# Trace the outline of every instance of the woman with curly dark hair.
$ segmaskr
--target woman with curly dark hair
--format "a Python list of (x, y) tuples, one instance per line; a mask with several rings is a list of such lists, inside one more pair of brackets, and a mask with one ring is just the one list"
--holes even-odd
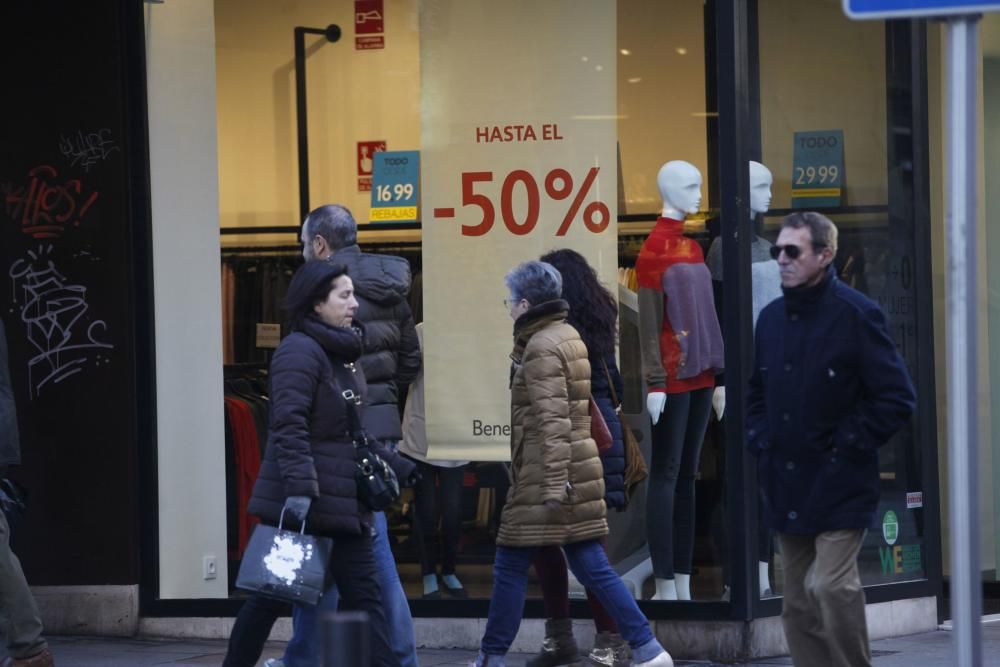
[[(591, 393), (599, 407), (613, 437), (612, 446), (600, 455), (604, 471), (606, 507), (621, 509), (625, 506), (624, 472), (625, 466), (622, 426), (612, 399), (612, 382), (615, 396), (621, 396), (623, 387), (615, 356), (618, 313), (617, 303), (610, 291), (601, 284), (595, 271), (579, 253), (570, 249), (558, 249), (543, 255), (540, 260), (554, 266), (563, 277), (563, 298), (569, 305), (568, 323), (578, 331), (587, 348), (591, 370)], [(542, 588), (546, 613), (546, 636), (541, 652), (527, 663), (527, 667), (550, 667), (577, 663), (579, 654), (572, 632), (569, 612), (567, 564), (559, 548), (540, 548), (533, 563)], [(588, 657), (592, 664), (619, 667), (630, 665), (628, 645), (620, 635), (615, 621), (591, 591), (586, 590), (597, 632), (594, 646)]]

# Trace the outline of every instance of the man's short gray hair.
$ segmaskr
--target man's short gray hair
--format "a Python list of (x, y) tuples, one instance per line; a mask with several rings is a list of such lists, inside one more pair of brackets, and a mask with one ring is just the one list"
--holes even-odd
[(532, 305), (536, 305), (561, 298), (562, 294), (562, 277), (559, 271), (549, 263), (538, 261), (529, 261), (519, 265), (513, 269), (505, 276), (504, 281), (512, 296), (516, 300), (525, 299)]
[(349, 209), (341, 205), (332, 204), (318, 207), (309, 213), (304, 223), (304, 230), (303, 237), (306, 242), (318, 235), (324, 239), (333, 252), (357, 243), (357, 224)]
[(829, 248), (835, 257), (838, 249), (838, 230), (835, 224), (828, 218), (820, 213), (806, 211), (793, 213), (785, 217), (782, 223), (782, 228), (800, 229), (805, 228), (809, 229), (814, 251), (823, 247)]

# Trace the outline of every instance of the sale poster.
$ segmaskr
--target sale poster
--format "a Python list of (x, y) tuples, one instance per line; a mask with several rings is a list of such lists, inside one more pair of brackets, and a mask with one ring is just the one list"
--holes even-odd
[(793, 208), (819, 208), (842, 206), (845, 179), (844, 168), (844, 134), (842, 130), (795, 132), (794, 143), (791, 204)]
[(507, 460), (510, 455), (510, 371), (513, 323), (503, 302), (507, 294), (503, 277), (512, 267), (557, 248), (573, 248), (585, 256), (611, 291), (616, 294), (617, 256), (617, 163), (616, 8), (603, 0), (509, 0), (424, 0), (421, 4), (421, 214), (423, 233), (426, 422), (430, 459)]
[(420, 175), (419, 151), (378, 151), (374, 155), (369, 221), (374, 223), (395, 222), (415, 222), (419, 219), (418, 214)]

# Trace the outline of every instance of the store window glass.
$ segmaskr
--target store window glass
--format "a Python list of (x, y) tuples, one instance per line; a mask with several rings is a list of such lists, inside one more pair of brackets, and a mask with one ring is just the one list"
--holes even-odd
[[(567, 3), (390, 0), (331, 3), (318, 0), (215, 0), (223, 291), (227, 405), (232, 417), (227, 444), (231, 572), (235, 572), (252, 520), (245, 515), (245, 472), (253, 470), (265, 447), (268, 361), (282, 333), (280, 302), (301, 256), (293, 28), (342, 26), (339, 42), (310, 34), (305, 41), (310, 206), (334, 202), (348, 206), (359, 223), (361, 250), (406, 258), (413, 280), (407, 302), (422, 330), (426, 378), (399, 393), (400, 413), (423, 398), (431, 470), (387, 512), (389, 538), (404, 587), (410, 599), (487, 598), (491, 594), (495, 543), (510, 484), (509, 363), (511, 330), (502, 270), (561, 246), (584, 253), (619, 303), (618, 359), (623, 420), (634, 432), (652, 475), (635, 489), (623, 511), (609, 511), (608, 558), (637, 598), (660, 597), (715, 601), (727, 595), (723, 435), (716, 412), (703, 400), (679, 436), (653, 430), (647, 408), (637, 262), (665, 204), (658, 173), (666, 161), (683, 161), (701, 184), (686, 221), (674, 230), (701, 263), (718, 233), (709, 174), (713, 157), (708, 94), (715, 76), (706, 65), (706, 9), (702, 0), (629, 0), (575, 3), (571, 25), (558, 13)], [(384, 226), (373, 220), (373, 187), (379, 193), (375, 155), (382, 151), (420, 151), (420, 221)], [(686, 465), (679, 484), (662, 452), (678, 437), (676, 454)], [(235, 423), (239, 403), (248, 405), (257, 436)], [(493, 404), (474, 403), (486, 383)], [(585, 592), (571, 577), (570, 597), (582, 598)], [(529, 596), (540, 596), (539, 580), (532, 574)], [(701, 394), (714, 394), (714, 370)], [(668, 394), (670, 410), (687, 397)], [(710, 266), (703, 283), (712, 293)]]
[[(893, 36), (907, 34), (882, 22), (851, 22), (842, 15), (841, 3), (831, 0), (758, 2), (761, 161), (773, 176), (771, 207), (757, 231), (763, 247), (775, 242), (783, 216), (798, 210), (818, 210), (834, 221), (840, 232), (835, 267), (841, 280), (877, 301), (889, 318), (889, 330), (916, 384), (923, 361), (919, 356), (913, 191), (913, 144), (924, 139), (913, 134), (911, 109), (913, 102), (907, 67), (887, 71), (886, 62), (901, 63)], [(867, 533), (860, 556), (862, 582), (867, 585), (925, 578), (927, 557), (924, 533), (921, 441), (916, 437), (915, 419), (880, 449), (881, 500), (877, 512), (878, 526)], [(761, 595), (781, 594), (781, 557), (763, 526), (760, 530)], [(917, 383), (917, 391), (934, 391)], [(760, 286), (755, 272), (754, 290)]]

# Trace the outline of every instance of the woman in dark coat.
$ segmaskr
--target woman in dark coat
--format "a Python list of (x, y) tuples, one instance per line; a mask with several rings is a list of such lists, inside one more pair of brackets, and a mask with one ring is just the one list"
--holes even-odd
[[(370, 618), (372, 666), (398, 667), (398, 661), (390, 649), (387, 623), (381, 602), (372, 547), (372, 512), (358, 501), (354, 445), (350, 435), (350, 417), (346, 395), (365, 396), (365, 383), (360, 368), (353, 364), (362, 353), (362, 329), (353, 319), (358, 306), (346, 268), (324, 262), (307, 262), (294, 275), (285, 301), (292, 331), (278, 346), (271, 363), (271, 420), (267, 449), (248, 509), (267, 523), (277, 524), (283, 512), (286, 525), (297, 525), (304, 520), (307, 533), (335, 538), (329, 573), (340, 591), (340, 608), (366, 611)], [(411, 476), (413, 465), (371, 440), (370, 445), (392, 466), (401, 480)], [(360, 418), (363, 402), (354, 406)]]
[[(605, 487), (605, 502), (608, 508), (624, 509), (625, 503), (624, 475), (625, 463), (622, 427), (612, 395), (621, 397), (623, 388), (615, 356), (618, 311), (616, 299), (600, 282), (595, 271), (579, 253), (570, 249), (561, 249), (547, 253), (540, 260), (554, 266), (563, 277), (563, 298), (569, 305), (568, 323), (578, 331), (587, 348), (591, 371), (590, 382), (592, 395), (598, 405), (612, 435), (612, 446), (601, 454)], [(569, 614), (567, 564), (560, 549), (539, 549), (533, 564), (542, 588), (546, 613), (546, 639), (541, 653), (527, 663), (528, 667), (547, 667), (574, 663), (578, 655)], [(625, 667), (631, 664), (628, 646), (619, 633), (617, 624), (592, 592), (586, 590), (597, 632), (594, 646), (589, 656), (595, 664)]]

